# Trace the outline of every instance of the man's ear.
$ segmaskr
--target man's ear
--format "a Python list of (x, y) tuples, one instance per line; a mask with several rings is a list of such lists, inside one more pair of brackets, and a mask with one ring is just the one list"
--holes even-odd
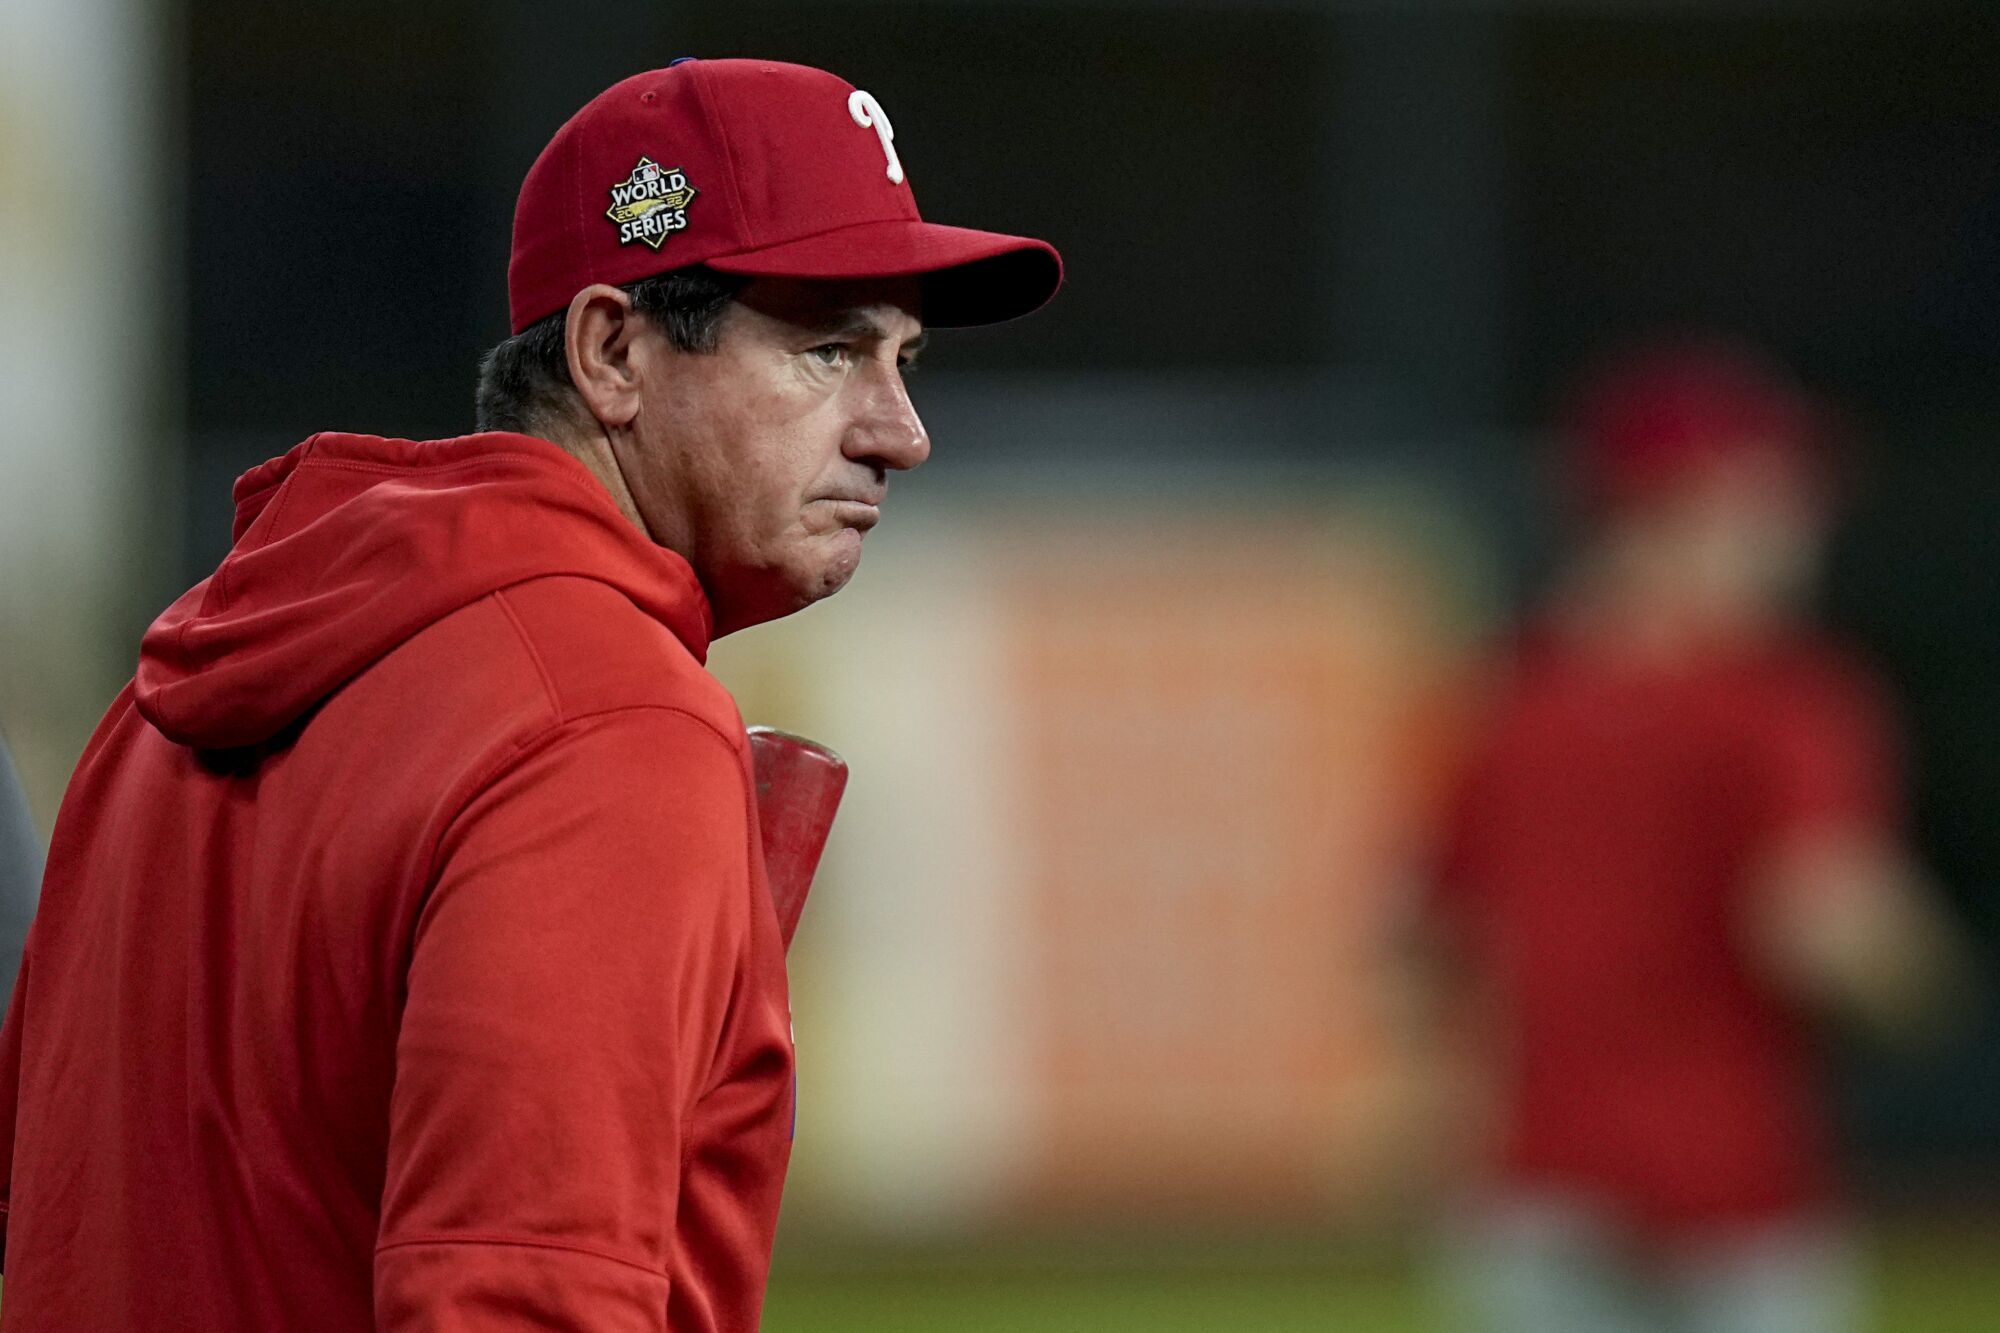
[(565, 326), (566, 359), (573, 385), (591, 416), (607, 428), (628, 426), (639, 411), (639, 378), (632, 354), (634, 344), (646, 325), (626, 292), (607, 284), (594, 284), (579, 291), (569, 305)]

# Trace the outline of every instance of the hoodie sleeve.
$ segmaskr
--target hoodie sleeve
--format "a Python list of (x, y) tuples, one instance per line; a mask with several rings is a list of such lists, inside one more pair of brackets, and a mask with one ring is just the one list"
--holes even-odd
[(417, 922), (398, 1046), (381, 1229), (375, 1261), (377, 1327), (387, 1333), (494, 1333), (504, 1330), (664, 1333), (685, 1124), (713, 1064), (749, 927), (751, 829), (743, 768), (728, 742), (698, 719), (649, 706), (564, 723), (487, 786), (465, 809), (439, 846), (432, 894)]

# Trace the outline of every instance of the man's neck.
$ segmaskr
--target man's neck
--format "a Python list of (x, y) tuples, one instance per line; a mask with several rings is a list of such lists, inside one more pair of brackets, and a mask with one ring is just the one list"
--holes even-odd
[(592, 430), (552, 429), (541, 435), (578, 460), (604, 487), (621, 513), (643, 534), (654, 539), (641, 515), (613, 451), (609, 437), (600, 423), (592, 422)]
[(1648, 561), (1627, 562), (1614, 559), (1582, 562), (1559, 599), (1559, 618), (1583, 638), (1622, 657), (1668, 664), (1756, 643), (1779, 629), (1787, 621), (1789, 608), (1780, 599), (1758, 596), (1753, 589), (1708, 585), (1690, 576), (1689, 567)]

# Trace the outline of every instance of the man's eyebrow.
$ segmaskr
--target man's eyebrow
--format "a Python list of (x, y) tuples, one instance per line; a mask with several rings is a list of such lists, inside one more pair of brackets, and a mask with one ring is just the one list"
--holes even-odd
[[(815, 336), (838, 336), (861, 335), (884, 341), (890, 340), (890, 332), (880, 319), (865, 310), (849, 309), (832, 313), (808, 326)], [(924, 329), (904, 344), (904, 350), (913, 355), (928, 345), (929, 329)]]

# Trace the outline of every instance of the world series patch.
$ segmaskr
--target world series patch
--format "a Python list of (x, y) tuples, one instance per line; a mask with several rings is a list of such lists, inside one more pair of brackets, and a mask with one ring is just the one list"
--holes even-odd
[(642, 242), (657, 251), (670, 234), (688, 227), (687, 207), (698, 193), (679, 168), (664, 168), (648, 157), (642, 156), (627, 180), (609, 187), (613, 205), (605, 215), (619, 226), (619, 244)]

